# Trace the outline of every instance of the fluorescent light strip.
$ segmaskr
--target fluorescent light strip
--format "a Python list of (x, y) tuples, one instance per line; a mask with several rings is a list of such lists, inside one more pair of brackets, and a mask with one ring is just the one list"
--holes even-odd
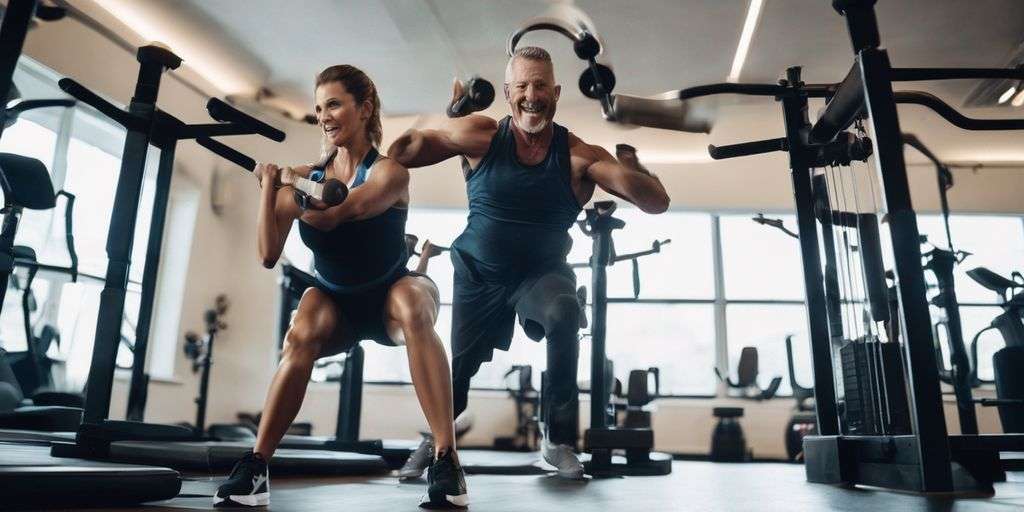
[(727, 82), (738, 82), (739, 78), (741, 72), (748, 54), (753, 35), (763, 6), (763, 0), (751, 0), (746, 17), (737, 49), (730, 72), (727, 78)]

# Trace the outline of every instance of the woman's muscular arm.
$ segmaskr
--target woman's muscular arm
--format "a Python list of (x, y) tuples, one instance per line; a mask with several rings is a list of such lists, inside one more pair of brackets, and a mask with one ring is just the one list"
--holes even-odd
[(260, 203), (257, 221), (258, 239), (258, 252), (262, 265), (267, 268), (273, 268), (280, 257), (282, 251), (293, 221), (300, 216), (301, 211), (295, 203), (290, 187), (278, 188), (282, 169), (273, 164), (258, 164), (256, 171), (261, 180)]

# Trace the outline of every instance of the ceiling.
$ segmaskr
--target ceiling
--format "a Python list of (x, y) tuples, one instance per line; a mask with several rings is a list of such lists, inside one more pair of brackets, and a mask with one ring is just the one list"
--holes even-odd
[[(297, 106), (311, 105), (313, 75), (330, 64), (349, 63), (364, 69), (378, 84), (385, 116), (436, 114), (448, 103), (452, 76), (478, 74), (499, 85), (503, 78), (506, 37), (525, 20), (544, 11), (552, 2), (533, 0), (305, 0), (297, 3), (272, 0), (133, 0), (131, 5), (200, 42), (227, 78), (206, 76), (214, 85), (229, 91), (230, 74), (254, 86), (264, 86)], [(618, 80), (616, 92), (641, 95), (726, 80), (747, 11), (748, 0), (579, 0), (574, 3), (590, 16), (605, 45), (604, 60), (614, 67)], [(882, 40), (895, 66), (1001, 66), (1024, 37), (1024, 0), (879, 0), (877, 7)], [(557, 79), (564, 84), (558, 119), (589, 141), (610, 145), (617, 141), (637, 142), (655, 152), (706, 159), (705, 145), (779, 136), (782, 128), (778, 108), (766, 99), (746, 99), (721, 107), (712, 137), (647, 129), (623, 131), (600, 121), (597, 104), (581, 96), (575, 84), (583, 65), (573, 54), (568, 40), (551, 32), (533, 32), (522, 42), (543, 46), (553, 53)], [(788, 66), (803, 65), (807, 82), (839, 82), (851, 65), (852, 53), (843, 18), (835, 13), (827, 0), (766, 0), (740, 82), (773, 82)], [(916, 130), (927, 144), (932, 133), (958, 158), (981, 160), (994, 153), (1004, 159), (1024, 161), (1020, 137), (1013, 134), (955, 137), (959, 131), (938, 125), (934, 117), (913, 112), (919, 107), (900, 107), (909, 111), (905, 128)], [(968, 81), (899, 85), (903, 88), (928, 90), (958, 106), (974, 84)], [(989, 109), (971, 115), (1005, 116), (1011, 113)], [(500, 116), (504, 109), (499, 99), (490, 112)]]

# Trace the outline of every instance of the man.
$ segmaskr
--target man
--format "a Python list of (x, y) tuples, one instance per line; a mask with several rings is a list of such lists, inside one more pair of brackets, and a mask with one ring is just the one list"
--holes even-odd
[[(521, 47), (507, 63), (504, 91), (511, 115), (499, 121), (478, 114), (447, 120), (439, 129), (406, 131), (389, 149), (389, 156), (409, 168), (431, 165), (460, 155), (467, 186), (470, 212), (466, 229), (452, 244), (451, 256), (455, 270), (452, 326), (453, 404), (456, 417), (466, 408), (470, 380), (483, 362), (491, 360), (493, 348), (508, 350), (516, 316), (527, 335), (535, 341), (547, 337), (547, 378), (543, 409), (543, 458), (567, 478), (582, 478), (583, 468), (572, 449), (577, 436), (578, 390), (576, 385), (581, 307), (575, 293), (575, 277), (565, 260), (572, 243), (568, 233), (583, 206), (591, 199), (596, 185), (648, 213), (662, 213), (669, 207), (669, 197), (659, 180), (640, 166), (631, 147), (620, 145), (620, 162), (600, 146), (590, 145), (553, 122), (561, 87), (556, 84), (550, 54), (539, 47)], [(462, 94), (457, 83), (456, 99)]]

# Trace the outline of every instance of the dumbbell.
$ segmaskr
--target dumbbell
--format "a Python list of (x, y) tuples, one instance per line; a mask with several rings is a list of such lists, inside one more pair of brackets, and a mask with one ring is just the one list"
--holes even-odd
[(495, 91), (493, 86), (488, 80), (475, 76), (465, 81), (461, 81), (462, 89), (462, 96), (453, 99), (452, 103), (448, 107), (446, 113), (449, 118), (463, 117), (472, 113), (484, 110), (492, 104), (495, 96)]
[(336, 206), (342, 203), (347, 197), (349, 191), (347, 186), (339, 180), (331, 178), (321, 182), (314, 181), (303, 177), (295, 177), (293, 186), (296, 191), (296, 201), (303, 206), (303, 200), (299, 195), (320, 200), (327, 204), (328, 207)]
[[(342, 203), (347, 197), (349, 191), (347, 186), (339, 180), (331, 178), (321, 182), (293, 174), (290, 174), (291, 180), (291, 185), (296, 191), (295, 198), (297, 203), (304, 207), (308, 207), (308, 203), (310, 198), (322, 201), (329, 207), (336, 206)], [(255, 162), (251, 169), (255, 172)], [(282, 172), (286, 172), (283, 168)]]

